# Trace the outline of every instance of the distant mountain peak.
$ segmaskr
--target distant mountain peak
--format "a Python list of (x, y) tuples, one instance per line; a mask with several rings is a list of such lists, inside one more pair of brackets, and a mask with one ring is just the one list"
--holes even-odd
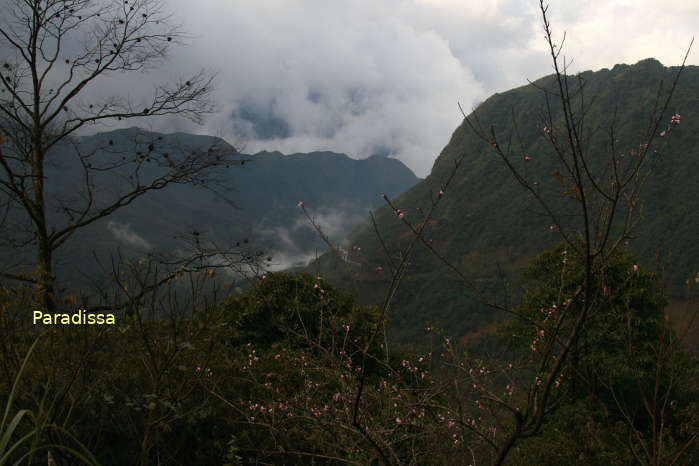
[[(160, 251), (174, 251), (183, 246), (178, 237), (192, 227), (204, 231), (209, 238), (219, 244), (235, 244), (243, 238), (249, 239), (256, 253), (263, 251), (270, 257), (268, 266), (280, 269), (306, 262), (327, 248), (298, 205), (302, 199), (312, 217), (335, 244), (340, 244), (355, 225), (363, 220), (369, 211), (384, 205), (380, 192), (395, 198), (420, 180), (400, 160), (374, 157), (366, 160), (354, 159), (345, 154), (327, 151), (289, 154), (263, 151), (249, 157), (254, 163), (218, 167), (212, 189), (202, 189), (198, 186), (174, 183), (137, 199), (127, 207), (88, 227), (82, 232), (79, 241), (70, 242), (62, 252), (71, 283), (83, 283), (79, 270), (93, 270), (93, 252), (106, 261), (117, 243), (124, 254), (139, 254), (138, 247)], [(166, 145), (173, 154), (185, 151), (205, 151), (220, 142), (218, 137), (180, 133), (154, 132), (134, 126), (114, 129), (88, 136), (75, 136), (75, 142), (96, 149), (96, 159), (134, 159), (134, 164), (120, 166), (118, 171), (100, 171), (96, 183), (101, 189), (98, 195), (113, 196), (131, 189), (128, 177), (139, 165), (134, 158), (144, 147)], [(55, 203), (73, 193), (80, 184), (82, 171), (74, 154), (75, 146), (68, 143), (54, 146), (52, 156), (55, 162), (46, 173), (52, 187), (48, 197)], [(140, 174), (151, 178), (159, 175), (166, 165), (153, 164), (138, 168)]]
[(650, 58), (643, 59), (638, 61), (635, 65), (636, 66), (645, 66), (650, 65), (655, 66), (659, 66), (664, 68), (664, 65), (658, 60), (654, 58), (650, 57)]

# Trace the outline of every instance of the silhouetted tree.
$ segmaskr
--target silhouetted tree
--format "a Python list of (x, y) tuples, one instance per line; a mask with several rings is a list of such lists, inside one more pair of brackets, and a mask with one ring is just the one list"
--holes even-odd
[[(50, 310), (56, 307), (54, 254), (77, 231), (119, 210), (150, 191), (161, 189), (172, 183), (205, 184), (212, 175), (211, 167), (229, 163), (236, 150), (170, 151), (162, 148), (157, 141), (139, 141), (140, 151), (135, 155), (122, 148), (129, 157), (108, 157), (114, 143), (110, 140), (99, 147), (86, 147), (75, 142), (72, 136), (87, 124), (177, 114), (198, 123), (215, 109), (210, 96), (214, 75), (203, 70), (188, 77), (157, 85), (148, 101), (137, 105), (124, 96), (105, 95), (89, 100), (85, 98), (86, 90), (96, 82), (118, 73), (145, 71), (163, 62), (171, 44), (180, 43), (184, 36), (178, 26), (172, 25), (159, 0), (2, 0), (0, 26), (0, 205), (6, 219), (11, 211), (18, 210), (24, 221), (23, 227), (4, 232), (3, 238), (11, 247), (32, 247), (35, 251), (35, 273), (24, 273), (18, 268), (5, 268), (0, 277), (36, 284), (41, 306)], [(80, 172), (79, 200), (67, 203), (46, 192), (52, 181), (46, 177), (47, 165), (58, 147), (67, 144)], [(97, 196), (96, 177), (105, 172), (117, 173), (127, 181), (109, 201)], [(157, 170), (146, 170), (148, 163), (159, 165)]]

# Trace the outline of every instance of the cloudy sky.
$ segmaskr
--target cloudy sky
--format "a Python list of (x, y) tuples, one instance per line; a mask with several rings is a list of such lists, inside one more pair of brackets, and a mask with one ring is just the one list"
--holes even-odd
[[(151, 129), (168, 130), (176, 129), (205, 134), (218, 134), (231, 141), (244, 141), (245, 151), (278, 150), (286, 153), (325, 150), (342, 152), (359, 159), (375, 153), (397, 157), (422, 177), (429, 173), (434, 161), (461, 120), (457, 102), (469, 109), (495, 92), (504, 91), (551, 73), (537, 0), (198, 0), (167, 0), (166, 5), (191, 36), (188, 47), (173, 49), (168, 65), (144, 77), (153, 80), (193, 72), (202, 67), (218, 71), (216, 98), (219, 111), (200, 128), (186, 121), (159, 123)], [(685, 0), (669, 3), (647, 0), (550, 0), (550, 19), (558, 38), (567, 30), (566, 55), (575, 58), (573, 71), (606, 68), (618, 63), (632, 63), (653, 56), (667, 66), (679, 64), (699, 22), (699, 0)], [(132, 89), (136, 78), (142, 84), (144, 75), (121, 80)], [(696, 65), (698, 54), (691, 53), (688, 63)]]

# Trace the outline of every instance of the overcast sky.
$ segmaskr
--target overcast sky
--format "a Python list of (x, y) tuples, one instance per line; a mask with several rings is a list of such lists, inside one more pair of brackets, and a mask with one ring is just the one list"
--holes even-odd
[[(177, 130), (220, 135), (231, 141), (244, 141), (246, 153), (275, 149), (287, 153), (332, 149), (360, 159), (376, 153), (397, 157), (422, 177), (428, 174), (434, 161), (462, 119), (456, 102), (469, 109), (495, 92), (501, 92), (551, 73), (537, 0), (168, 0), (166, 4), (192, 36), (188, 47), (173, 49), (169, 64), (145, 78), (155, 80), (204, 68), (218, 70), (216, 98), (220, 111), (202, 127), (183, 121), (156, 124), (155, 130)], [(566, 55), (575, 58), (574, 71), (595, 70), (654, 56), (667, 66), (679, 64), (699, 22), (699, 0), (660, 2), (654, 0), (551, 0), (550, 19), (557, 37), (567, 30)], [(143, 83), (144, 75), (121, 80), (130, 87), (136, 82)], [(698, 54), (691, 53), (688, 63), (696, 65)]]

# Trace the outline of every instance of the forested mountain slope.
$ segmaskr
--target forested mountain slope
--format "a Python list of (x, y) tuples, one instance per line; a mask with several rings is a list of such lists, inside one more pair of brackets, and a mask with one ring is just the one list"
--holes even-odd
[[(429, 176), (392, 202), (415, 227), (420, 223), (462, 156), (463, 160), (424, 233), (433, 248), (466, 276), (473, 286), (465, 286), (462, 279), (424, 246), (418, 244), (407, 274), (395, 298), (391, 318), (397, 339), (408, 340), (418, 334), (426, 321), (438, 321), (454, 335), (466, 334), (490, 319), (502, 319), (482, 304), (482, 299), (504, 299), (518, 295), (520, 270), (537, 254), (559, 242), (561, 237), (551, 231), (549, 218), (530, 193), (524, 190), (492, 147), (463, 122), (437, 159)], [(699, 111), (699, 67), (689, 66), (683, 71), (676, 91), (653, 141), (650, 165), (653, 170), (642, 191), (641, 220), (627, 246), (640, 257), (642, 266), (662, 270), (670, 293), (681, 297), (686, 280), (695, 278), (699, 269)], [(679, 68), (668, 68), (652, 58), (631, 65), (617, 65), (610, 69), (581, 73), (584, 85), (585, 136), (591, 163), (601, 176), (608, 158), (612, 126), (618, 156), (636, 157), (661, 83), (661, 96), (665, 95)], [(554, 76), (548, 76), (522, 87), (491, 96), (470, 115), (489, 135), (491, 124), (501, 145), (506, 145), (512, 165), (547, 197), (564, 220), (571, 206), (571, 197), (562, 184), (562, 177), (544, 127), (548, 103), (543, 89), (556, 93)], [(389, 280), (387, 248), (396, 263), (399, 250), (407, 245), (413, 235), (394, 210), (386, 206), (377, 212), (376, 220), (383, 244), (369, 220), (351, 234), (351, 243), (361, 248), (350, 260), (361, 265), (343, 269), (347, 274), (334, 273), (337, 263), (327, 269), (338, 282), (357, 287), (363, 300), (380, 303)], [(557, 101), (551, 93), (549, 101), (555, 128), (563, 126)], [(668, 134), (660, 135), (676, 112), (682, 115), (681, 123)], [(330, 264), (335, 260), (328, 254), (321, 262)]]
[[(119, 252), (126, 257), (141, 257), (148, 253), (166, 252), (172, 254), (185, 246), (181, 238), (195, 232), (220, 247), (240, 247), (253, 254), (263, 253), (268, 267), (279, 269), (302, 264), (327, 248), (297, 206), (298, 200), (304, 200), (309, 212), (333, 239), (343, 238), (370, 210), (380, 205), (379, 193), (385, 191), (396, 195), (414, 185), (419, 179), (397, 159), (375, 156), (362, 160), (353, 159), (343, 154), (325, 152), (285, 155), (278, 152), (261, 152), (257, 154), (239, 154), (229, 166), (216, 167), (210, 184), (172, 184), (149, 192), (100, 220), (80, 230), (57, 252), (58, 275), (65, 284), (83, 286), (110, 269), (112, 260)], [(54, 147), (49, 156), (46, 197), (50, 207), (50, 219), (58, 224), (71, 215), (63, 208), (85, 205), (89, 198), (85, 185), (85, 171), (77, 154), (94, 154), (84, 160), (91, 164), (90, 183), (93, 187), (94, 208), (113, 202), (139, 182), (150, 182), (166, 171), (168, 161), (187, 151), (236, 151), (228, 143), (218, 138), (181, 133), (161, 134), (134, 127), (75, 138)], [(10, 247), (1, 252), (8, 262), (32, 264), (34, 250)], [(12, 212), (6, 226), (18, 230), (27, 222), (18, 209)]]

